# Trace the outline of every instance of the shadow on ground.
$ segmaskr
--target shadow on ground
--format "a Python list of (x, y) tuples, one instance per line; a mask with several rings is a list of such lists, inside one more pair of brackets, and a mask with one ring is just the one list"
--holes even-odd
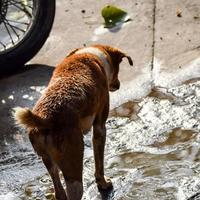
[(5, 139), (8, 140), (13, 139), (13, 135), (15, 134), (17, 130), (14, 125), (13, 120), (11, 116), (12, 110), (13, 108), (18, 106), (27, 107), (32, 107), (41, 94), (42, 91), (48, 83), (51, 76), (54, 68), (51, 66), (35, 64), (36, 65), (28, 65), (23, 68), (17, 74), (2, 78), (0, 81), (0, 111), (1, 115), (0, 120), (0, 145)]

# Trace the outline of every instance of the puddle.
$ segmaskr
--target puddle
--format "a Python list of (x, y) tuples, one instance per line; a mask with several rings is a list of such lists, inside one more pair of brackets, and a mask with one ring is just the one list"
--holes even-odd
[(163, 142), (156, 142), (151, 146), (158, 147), (163, 147), (173, 145), (184, 143), (185, 143), (191, 140), (195, 137), (197, 133), (191, 130), (183, 130), (179, 128), (176, 128), (172, 130), (169, 134), (168, 139)]
[[(91, 133), (85, 136), (84, 182), (84, 200), (129, 200), (133, 199), (176, 200), (186, 200), (199, 192), (200, 186), (200, 133), (200, 81), (194, 82), (193, 81), (181, 86), (172, 88), (155, 88), (150, 92), (148, 96), (138, 101), (129, 101), (113, 109), (107, 122), (107, 139), (105, 155), (105, 168), (106, 174), (112, 178), (114, 187), (111, 191), (102, 193), (99, 192), (94, 181), (94, 164), (91, 140)], [(10, 148), (9, 144), (5, 145), (0, 155), (0, 175), (2, 178), (0, 182), (0, 199), (53, 199), (53, 189), (52, 182), (46, 172), (41, 162), (33, 152), (27, 140), (24, 140), (20, 134), (16, 134), (14, 138), (23, 148)]]
[(110, 117), (127, 117), (131, 119), (133, 119), (133, 120), (138, 118), (137, 114), (140, 108), (138, 104), (140, 102), (136, 102), (131, 101), (127, 102), (118, 107), (113, 109), (113, 110), (110, 111), (109, 116)]
[(166, 99), (172, 101), (176, 100), (175, 99), (175, 98), (172, 94), (168, 93), (166, 88), (162, 88), (156, 87), (158, 88), (154, 87), (148, 95), (148, 97), (152, 97), (157, 98), (163, 100), (161, 99)]

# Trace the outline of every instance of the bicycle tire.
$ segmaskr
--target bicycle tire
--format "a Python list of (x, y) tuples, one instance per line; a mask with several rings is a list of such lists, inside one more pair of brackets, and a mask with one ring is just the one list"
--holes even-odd
[(45, 42), (48, 37), (52, 27), (55, 15), (55, 0), (37, 0), (38, 6), (37, 15), (34, 23), (29, 31), (21, 41), (15, 46), (11, 49), (0, 54), (0, 74), (3, 75), (14, 71), (22, 66), (33, 57), (34, 57), (41, 48)]

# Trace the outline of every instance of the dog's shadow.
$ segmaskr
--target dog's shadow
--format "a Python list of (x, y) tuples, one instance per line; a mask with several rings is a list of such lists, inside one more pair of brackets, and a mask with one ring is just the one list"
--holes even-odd
[(54, 69), (55, 68), (51, 66), (35, 64), (36, 65), (27, 65), (23, 67), (16, 73), (6, 77), (6, 76), (0, 79), (0, 114), (1, 112), (0, 121), (0, 145), (4, 141), (12, 140), (17, 131), (17, 129), (14, 124), (11, 114), (13, 108), (19, 106), (32, 108), (35, 103), (40, 96), (42, 91), (47, 85)]
[(101, 198), (100, 196), (101, 200), (111, 200), (113, 196), (114, 190), (112, 187), (111, 189), (107, 190), (98, 190), (100, 194)]

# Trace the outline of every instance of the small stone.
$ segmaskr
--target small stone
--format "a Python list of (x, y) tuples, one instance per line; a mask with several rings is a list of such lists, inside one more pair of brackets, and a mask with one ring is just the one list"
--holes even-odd
[(12, 95), (11, 95), (7, 98), (13, 100), (14, 100), (14, 96)]
[(45, 196), (47, 199), (53, 200), (54, 198), (54, 194), (52, 193), (46, 193)]
[(6, 102), (3, 98), (1, 102), (3, 103), (1, 104), (3, 104), (7, 103)]
[(24, 99), (28, 99), (30, 97), (28, 96), (30, 95), (26, 94), (21, 97)]
[(178, 9), (176, 13), (177, 17), (182, 17), (182, 12), (179, 10)]

